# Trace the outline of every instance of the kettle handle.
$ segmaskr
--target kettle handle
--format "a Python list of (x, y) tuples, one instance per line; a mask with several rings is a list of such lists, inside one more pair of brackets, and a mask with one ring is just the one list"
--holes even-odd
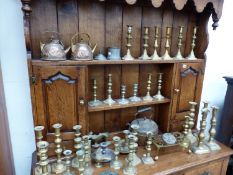
[(76, 33), (76, 34), (72, 36), (71, 41), (71, 45), (74, 45), (74, 39), (83, 35), (85, 35), (88, 39), (87, 43), (88, 42), (89, 45), (90, 43), (90, 35), (86, 33)]
[[(45, 31), (41, 34), (43, 35), (48, 34), (56, 34), (57, 38), (59, 39), (59, 43), (64, 47), (64, 45), (61, 40), (61, 34), (59, 32), (55, 31)], [(50, 37), (52, 36), (54, 35), (50, 35)]]
[[(148, 111), (152, 111), (152, 108), (150, 107), (145, 107), (147, 108), (143, 108), (137, 111), (137, 113), (135, 115), (135, 119), (137, 119), (137, 116), (142, 113)], [(152, 117), (152, 115), (150, 115), (149, 119), (153, 118)], [(145, 116), (144, 118), (146, 118)]]

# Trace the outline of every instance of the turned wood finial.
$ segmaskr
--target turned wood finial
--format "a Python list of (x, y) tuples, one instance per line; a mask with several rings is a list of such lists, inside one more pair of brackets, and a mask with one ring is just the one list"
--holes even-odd
[(31, 0), (21, 0), (22, 2), (23, 7), (22, 5), (22, 10), (24, 13), (25, 17), (29, 17), (32, 10), (30, 4), (31, 4)]

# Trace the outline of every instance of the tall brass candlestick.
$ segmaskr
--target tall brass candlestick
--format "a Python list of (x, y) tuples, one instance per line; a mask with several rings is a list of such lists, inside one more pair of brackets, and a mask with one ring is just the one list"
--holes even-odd
[(87, 135), (86, 135), (82, 137), (83, 141), (84, 157), (84, 168), (85, 166), (84, 174), (87, 175), (92, 175), (94, 170), (93, 169), (91, 165), (91, 140), (89, 140), (89, 136)]
[(152, 134), (153, 134), (152, 132), (148, 132), (147, 135), (146, 149), (147, 153), (143, 156), (142, 160), (144, 164), (154, 164), (154, 161), (152, 157), (151, 156), (152, 147), (151, 146), (153, 142), (152, 143), (153, 139)]
[(194, 27), (193, 31), (192, 42), (191, 47), (191, 51), (187, 58), (187, 59), (192, 60), (197, 59), (194, 53), (194, 49), (196, 44), (195, 43), (196, 37), (197, 27)]
[(112, 98), (112, 74), (108, 74), (108, 91), (107, 89), (108, 93), (108, 98), (103, 102), (109, 105), (115, 104), (116, 103)]
[[(81, 136), (81, 132), (80, 131), (82, 127), (81, 125), (77, 125), (73, 126), (74, 131), (75, 130), (74, 147), (76, 150), (77, 151), (81, 149), (82, 147), (82, 138), (79, 136)], [(77, 156), (73, 158), (72, 163), (72, 167), (78, 168), (79, 164), (78, 165), (78, 160)]]
[(149, 33), (149, 27), (144, 27), (144, 34), (143, 38), (144, 42), (143, 47), (143, 53), (139, 59), (146, 60), (152, 59), (148, 56), (147, 50), (148, 46), (149, 46), (148, 43), (149, 35), (148, 37)]
[(57, 156), (57, 160), (56, 162), (52, 164), (52, 169), (53, 173), (57, 174), (62, 173), (66, 170), (66, 168), (65, 164), (62, 160), (61, 158), (62, 150), (62, 145), (61, 147), (62, 140), (60, 131), (62, 126), (62, 124), (58, 123), (56, 124), (54, 124), (53, 127), (55, 131), (55, 142), (54, 140), (56, 147), (55, 152)]
[(154, 42), (154, 52), (152, 56), (151, 57), (152, 60), (161, 60), (161, 58), (158, 54), (157, 49), (159, 47), (158, 43), (159, 31), (159, 27), (156, 26), (155, 29), (155, 34), (154, 39), (155, 37)]
[(116, 136), (114, 136), (113, 139), (115, 149), (114, 151), (115, 157), (110, 163), (110, 167), (117, 170), (121, 168), (123, 164), (122, 163), (118, 158), (119, 152), (120, 141), (121, 141), (120, 137)]
[(171, 60), (172, 59), (169, 54), (170, 45), (169, 41), (171, 37), (171, 27), (167, 27), (166, 30), (166, 38), (165, 49), (165, 53), (162, 57), (163, 60)]
[(177, 48), (178, 46), (178, 51), (175, 57), (175, 59), (184, 59), (184, 58), (181, 53), (182, 42), (183, 36), (183, 32), (184, 26), (179, 26), (179, 30), (178, 43)]
[(48, 162), (49, 164), (48, 160), (48, 156), (47, 154), (49, 143), (45, 141), (40, 141), (38, 142), (37, 143), (37, 148), (39, 152), (39, 167), (38, 169), (34, 169), (36, 170), (40, 169), (40, 172), (36, 171), (35, 174), (38, 175), (47, 175), (51, 174), (49, 172)]
[(180, 145), (184, 148), (187, 148), (185, 149), (189, 148), (191, 143), (189, 138), (187, 137), (189, 128), (189, 119), (190, 117), (189, 116), (185, 116), (185, 122), (183, 126), (184, 128), (184, 132), (183, 130), (184, 137)]
[(154, 96), (152, 97), (155, 98), (157, 100), (163, 100), (165, 97), (161, 94), (162, 84), (162, 77), (163, 73), (158, 73), (158, 87), (157, 94)]
[[(36, 137), (36, 141), (37, 143), (41, 141), (42, 141), (43, 137), (43, 134), (44, 126), (35, 126), (34, 130), (35, 132)], [(39, 153), (37, 150), (37, 154), (39, 157)]]
[(88, 103), (89, 105), (95, 107), (93, 106), (98, 106), (102, 104), (103, 103), (99, 100), (97, 100), (97, 83), (96, 79), (93, 79), (93, 100)]
[(192, 152), (196, 154), (202, 154), (209, 153), (210, 151), (208, 147), (204, 144), (205, 134), (206, 123), (206, 119), (208, 114), (208, 108), (204, 108), (203, 110), (202, 108), (202, 119), (200, 123), (200, 130), (198, 135), (198, 139), (197, 143), (192, 146)]
[(146, 101), (152, 101), (153, 99), (150, 94), (151, 86), (152, 81), (151, 83), (152, 74), (150, 72), (148, 75), (147, 88), (147, 92), (146, 96), (143, 97), (143, 100)]
[(79, 169), (79, 175), (84, 175), (85, 168), (84, 163), (84, 151), (82, 150), (80, 150), (76, 152), (78, 158), (79, 164), (78, 171)]
[(132, 39), (132, 30), (133, 26), (131, 25), (127, 25), (127, 35), (126, 40), (127, 38), (127, 44), (126, 45), (127, 51), (126, 55), (121, 59), (126, 60), (134, 60), (134, 58), (131, 54), (130, 48), (132, 47), (131, 41)]
[(217, 121), (216, 118), (217, 110), (218, 112), (219, 108), (215, 106), (212, 106), (212, 111), (211, 126), (209, 132), (209, 138), (207, 143), (206, 143), (210, 150), (213, 151), (220, 150), (221, 148), (216, 142), (214, 139), (216, 132), (216, 127), (215, 129)]
[(64, 175), (75, 175), (75, 172), (71, 170), (71, 163), (72, 151), (70, 150), (64, 150), (63, 155), (64, 153), (65, 158), (66, 170), (63, 174)]

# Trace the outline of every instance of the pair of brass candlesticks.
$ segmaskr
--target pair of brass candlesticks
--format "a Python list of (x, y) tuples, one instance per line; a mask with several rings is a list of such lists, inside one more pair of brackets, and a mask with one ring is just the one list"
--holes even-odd
[[(144, 27), (143, 41), (143, 52), (139, 59), (146, 60), (159, 60), (164, 59), (162, 60), (180, 59), (184, 59), (184, 58), (181, 53), (182, 43), (183, 36), (184, 26), (179, 26), (179, 31), (177, 47), (178, 49), (177, 54), (172, 58), (169, 53), (170, 47), (171, 46), (170, 42), (171, 36), (171, 32), (172, 28), (167, 26), (166, 31), (165, 50), (165, 54), (160, 57), (158, 54), (157, 50), (159, 46), (158, 44), (159, 32), (159, 27), (155, 26), (154, 31), (155, 29), (154, 42), (154, 51), (152, 55), (150, 57), (148, 54), (147, 50), (149, 46), (148, 44), (149, 36), (149, 27)], [(133, 60), (135, 59), (131, 54), (130, 48), (132, 47), (131, 40), (132, 42), (132, 32), (133, 26), (131, 25), (127, 25), (127, 36), (126, 38), (127, 42), (126, 46), (127, 50), (126, 55), (121, 59), (126, 60)], [(196, 59), (196, 57), (194, 53), (195, 43), (196, 37), (197, 27), (194, 27), (193, 32), (191, 47), (191, 49), (190, 54), (185, 58), (192, 60), (192, 59)]]
[(157, 93), (153, 97), (150, 95), (152, 79), (152, 74), (148, 74), (147, 89), (147, 94), (143, 98), (139, 97), (138, 96), (138, 85), (136, 82), (133, 86), (133, 96), (129, 98), (130, 99), (125, 98), (126, 90), (126, 85), (121, 85), (121, 98), (116, 100), (113, 100), (112, 95), (112, 74), (108, 74), (108, 81), (107, 86), (108, 84), (107, 93), (107, 99), (103, 101), (98, 100), (97, 97), (97, 82), (95, 78), (93, 81), (93, 100), (88, 103), (89, 105), (93, 107), (105, 104), (112, 105), (116, 103), (123, 105), (129, 104), (131, 102), (133, 103), (143, 101), (162, 100), (166, 98), (161, 94), (162, 84), (162, 79), (163, 73), (158, 73), (158, 82)]
[(209, 138), (206, 138), (205, 130), (206, 130), (207, 121), (207, 116), (209, 111), (207, 102), (203, 102), (204, 106), (201, 111), (202, 118), (200, 122), (200, 129), (198, 134), (196, 138), (192, 133), (192, 129), (194, 125), (195, 109), (197, 103), (193, 102), (189, 102), (191, 106), (189, 116), (184, 117), (186, 118), (184, 126), (184, 139), (182, 143), (181, 142), (181, 146), (191, 149), (193, 153), (198, 154), (203, 154), (208, 153), (212, 151), (220, 150), (221, 149), (214, 139), (216, 132), (216, 128), (215, 130), (217, 119), (216, 121), (216, 116), (218, 109), (218, 107), (214, 106), (210, 107), (212, 108), (212, 115), (210, 120), (210, 124), (211, 126), (209, 130)]

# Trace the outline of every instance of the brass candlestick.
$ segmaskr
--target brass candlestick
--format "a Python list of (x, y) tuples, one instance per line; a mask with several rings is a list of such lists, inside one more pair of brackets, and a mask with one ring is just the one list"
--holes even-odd
[(108, 91), (108, 98), (103, 102), (109, 105), (115, 104), (116, 103), (112, 98), (112, 74), (108, 74), (108, 88), (107, 93)]
[(137, 96), (138, 92), (138, 85), (136, 82), (133, 86), (133, 96), (128, 99), (132, 102), (137, 102), (141, 101), (141, 98)]
[(79, 164), (78, 171), (79, 171), (79, 175), (84, 175), (85, 168), (84, 165), (84, 151), (82, 150), (80, 150), (76, 152)]
[(192, 42), (191, 47), (191, 51), (187, 58), (188, 59), (190, 60), (197, 59), (194, 53), (194, 49), (196, 44), (195, 43), (196, 37), (197, 27), (194, 27), (193, 31)]
[(115, 157), (110, 163), (110, 167), (117, 170), (121, 168), (123, 164), (122, 163), (118, 158), (119, 152), (120, 141), (121, 141), (120, 137), (116, 136), (114, 136), (113, 139), (115, 149), (114, 151)]
[(208, 153), (210, 152), (209, 148), (205, 145), (203, 141), (204, 141), (205, 137), (206, 120), (208, 113), (208, 108), (204, 108), (203, 110), (202, 108), (202, 119), (200, 123), (200, 130), (198, 135), (198, 139), (197, 143), (192, 146), (192, 152), (196, 154), (203, 154)]
[(128, 130), (123, 130), (123, 133), (125, 137), (124, 141), (121, 145), (120, 149), (120, 153), (124, 154), (128, 154), (129, 152), (129, 143), (128, 136), (130, 135), (130, 131)]
[(56, 147), (55, 152), (57, 156), (57, 160), (55, 164), (54, 162), (52, 165), (52, 169), (53, 173), (57, 174), (62, 173), (66, 170), (66, 167), (64, 163), (61, 158), (62, 150), (61, 144), (62, 142), (60, 130), (61, 130), (62, 124), (56, 123), (58, 124), (54, 124), (53, 127), (55, 130), (55, 142), (54, 140)]
[(132, 37), (132, 25), (127, 25), (127, 35), (126, 40), (127, 38), (127, 44), (126, 45), (127, 51), (126, 55), (121, 59), (125, 60), (134, 60), (134, 58), (131, 54), (130, 48), (132, 47), (131, 43)]
[[(43, 137), (43, 134), (44, 126), (35, 126), (34, 130), (35, 132), (36, 137), (36, 141), (37, 143), (41, 141), (42, 141)], [(39, 153), (37, 150), (37, 154), (39, 157)]]
[(151, 156), (152, 147), (151, 149), (152, 141), (152, 132), (148, 132), (147, 135), (146, 149), (147, 153), (143, 156), (142, 160), (144, 164), (154, 164), (154, 161), (152, 157)]
[(197, 103), (195, 102), (191, 102), (190, 100), (189, 104), (191, 105), (189, 116), (189, 124), (187, 138), (190, 140), (191, 144), (195, 143), (197, 140), (197, 138), (193, 135), (192, 130), (193, 127), (195, 123), (194, 124), (195, 114), (195, 110)]
[(124, 175), (136, 175), (137, 171), (136, 167), (133, 165), (135, 145), (134, 140), (135, 135), (134, 137), (134, 135), (130, 135), (128, 136), (129, 142), (129, 153), (127, 159), (126, 157), (127, 161), (126, 167), (124, 167), (123, 172)]
[(147, 92), (146, 96), (143, 97), (143, 100), (146, 101), (152, 101), (153, 99), (150, 94), (151, 86), (152, 81), (151, 83), (152, 74), (149, 73), (148, 75), (147, 88)]
[(191, 143), (190, 139), (187, 137), (189, 128), (190, 127), (189, 122), (190, 117), (189, 116), (185, 116), (185, 122), (183, 126), (184, 128), (184, 132), (183, 130), (184, 137), (180, 145), (184, 148), (186, 149), (190, 147)]
[(148, 45), (149, 47), (148, 43), (149, 35), (148, 37), (149, 33), (149, 27), (144, 27), (144, 34), (143, 38), (144, 42), (143, 47), (143, 53), (139, 59), (146, 60), (150, 60), (151, 59), (148, 55), (147, 51)]
[(171, 27), (167, 27), (166, 30), (166, 38), (165, 49), (165, 53), (162, 57), (163, 60), (171, 60), (172, 59), (169, 54), (170, 45), (169, 41), (171, 37), (170, 34), (171, 36)]
[(178, 51), (175, 57), (175, 59), (184, 59), (184, 58), (181, 53), (182, 42), (183, 36), (183, 32), (184, 26), (179, 26), (179, 30), (178, 43), (177, 48), (178, 46)]
[(159, 31), (159, 27), (156, 26), (155, 29), (155, 34), (154, 39), (155, 37), (154, 44), (154, 52), (152, 56), (151, 57), (152, 60), (161, 60), (161, 58), (158, 54), (157, 49), (159, 47), (158, 43)]
[(94, 170), (93, 169), (91, 165), (91, 140), (89, 140), (89, 136), (87, 135), (86, 135), (82, 137), (83, 141), (84, 157), (84, 165), (85, 169), (84, 171), (84, 175), (92, 175)]
[(212, 111), (211, 126), (209, 132), (209, 138), (207, 143), (206, 143), (210, 150), (213, 151), (220, 150), (221, 148), (216, 142), (214, 139), (216, 132), (216, 127), (215, 129), (217, 121), (216, 118), (217, 110), (218, 112), (219, 108), (215, 106), (212, 106)]
[(162, 77), (163, 73), (158, 73), (158, 87), (157, 94), (154, 96), (153, 97), (154, 99), (159, 100), (163, 100), (165, 97), (161, 94), (162, 84)]
[(48, 156), (47, 154), (49, 143), (45, 141), (39, 141), (38, 143), (37, 141), (37, 146), (39, 158), (39, 165), (38, 169), (36, 166), (35, 173), (37, 175), (50, 175), (49, 171), (49, 167), (48, 164), (49, 164), (48, 160)]
[[(83, 145), (82, 144), (82, 140), (80, 136), (81, 136), (81, 132), (80, 131), (82, 127), (81, 125), (75, 125), (74, 127), (73, 125), (73, 130), (75, 130), (74, 146), (74, 147), (76, 150), (77, 151), (81, 149)], [(78, 162), (77, 156), (73, 158), (72, 163), (72, 167), (78, 168), (79, 165)]]
[(71, 171), (71, 163), (72, 151), (70, 150), (64, 150), (63, 155), (64, 153), (65, 159), (66, 171), (62, 174), (65, 175), (75, 175), (75, 172), (73, 171)]
[(125, 105), (123, 104), (128, 104), (129, 102), (129, 100), (125, 98), (126, 90), (126, 86), (125, 85), (121, 85), (121, 99), (119, 99), (116, 101), (120, 104)]
[(93, 106), (98, 106), (102, 104), (104, 104), (99, 100), (97, 100), (97, 84), (96, 79), (93, 79), (93, 100), (88, 103), (90, 106), (95, 107)]

